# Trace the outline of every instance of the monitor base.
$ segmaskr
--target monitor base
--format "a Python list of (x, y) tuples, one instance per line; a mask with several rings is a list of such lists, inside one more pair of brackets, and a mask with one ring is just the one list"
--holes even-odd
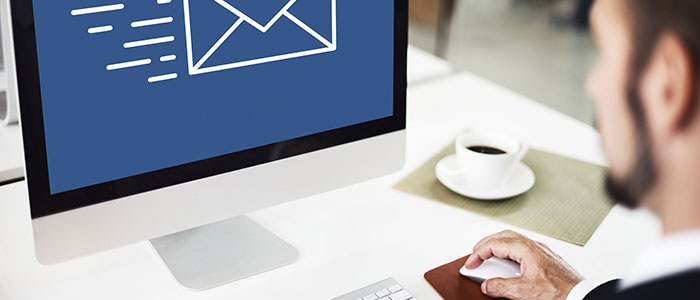
[(179, 284), (189, 290), (204, 290), (241, 279), (290, 264), (298, 260), (299, 252), (293, 247), (246, 216), (239, 216), (230, 219), (180, 232), (150, 240), (153, 247)]

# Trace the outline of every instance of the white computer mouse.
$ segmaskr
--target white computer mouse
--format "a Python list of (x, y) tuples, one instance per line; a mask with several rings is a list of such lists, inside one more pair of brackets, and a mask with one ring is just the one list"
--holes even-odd
[(474, 281), (479, 283), (492, 278), (515, 278), (521, 275), (520, 265), (517, 263), (510, 260), (493, 257), (487, 260), (481, 265), (474, 270), (470, 270), (463, 266), (460, 270), (460, 274)]

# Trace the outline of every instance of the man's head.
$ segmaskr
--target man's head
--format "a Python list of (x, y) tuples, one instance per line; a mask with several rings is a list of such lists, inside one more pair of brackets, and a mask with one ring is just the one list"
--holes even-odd
[(597, 124), (603, 138), (604, 149), (610, 163), (610, 169), (607, 182), (611, 196), (625, 205), (636, 206), (647, 200), (648, 193), (653, 190), (666, 169), (668, 160), (681, 140), (686, 141), (691, 128), (700, 128), (700, 111), (698, 107), (700, 82), (700, 0), (598, 0), (593, 8), (591, 24), (599, 52), (599, 58), (588, 79), (587, 90), (596, 103), (597, 111)]

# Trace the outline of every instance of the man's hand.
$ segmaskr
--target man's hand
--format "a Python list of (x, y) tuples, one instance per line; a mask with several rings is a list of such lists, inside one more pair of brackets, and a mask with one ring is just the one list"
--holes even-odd
[(516, 299), (559, 299), (564, 300), (575, 285), (585, 279), (579, 274), (560, 257), (543, 244), (529, 239), (522, 235), (511, 231), (504, 231), (485, 238), (475, 245), (472, 254), (465, 263), (466, 268), (474, 269), (493, 256), (518, 262), (521, 266), (521, 277), (512, 279), (494, 278), (483, 282), (481, 286), (482, 292), (490, 297)]

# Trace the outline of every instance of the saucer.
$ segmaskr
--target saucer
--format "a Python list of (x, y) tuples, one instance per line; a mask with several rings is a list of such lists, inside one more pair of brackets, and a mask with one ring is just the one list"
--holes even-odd
[(442, 159), (437, 165), (435, 170), (438, 180), (449, 189), (456, 193), (469, 198), (484, 200), (499, 200), (517, 196), (526, 192), (534, 186), (535, 182), (535, 176), (532, 170), (528, 166), (521, 162), (516, 165), (508, 180), (499, 187), (490, 189), (469, 185), (460, 174), (458, 161), (456, 155), (451, 155)]

